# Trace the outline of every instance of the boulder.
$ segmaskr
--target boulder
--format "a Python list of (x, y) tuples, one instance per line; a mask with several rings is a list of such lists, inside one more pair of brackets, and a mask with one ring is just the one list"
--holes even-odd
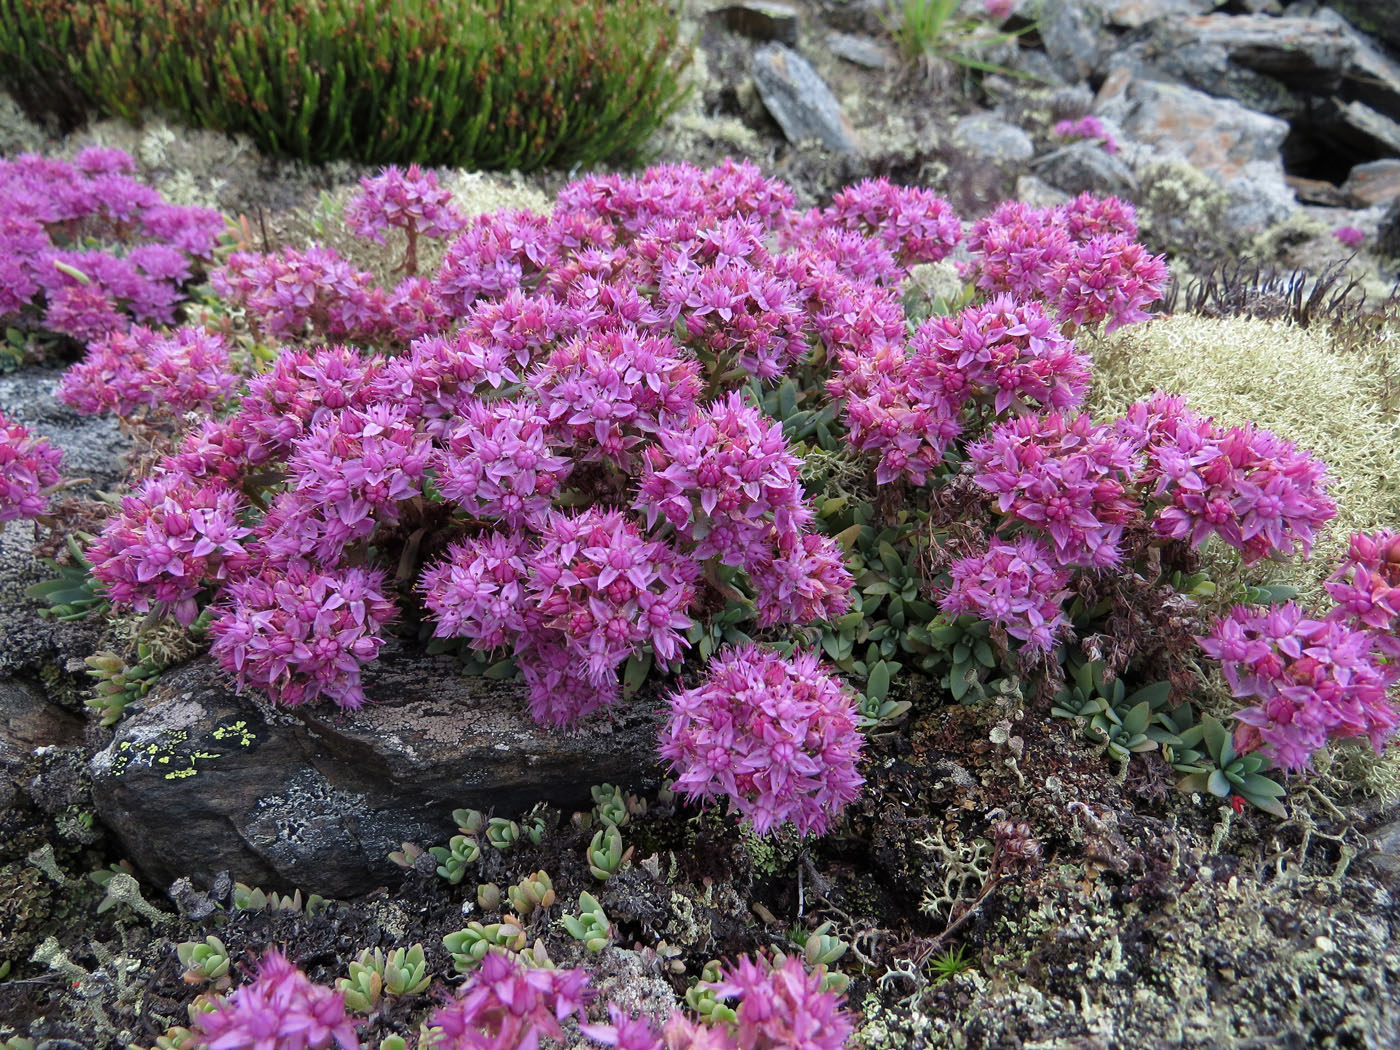
[(1017, 167), (1034, 157), (1035, 148), (1030, 136), (1020, 127), (989, 113), (979, 113), (960, 119), (951, 132), (952, 143), (964, 154), (1005, 167)]
[(1388, 158), (1358, 165), (1352, 168), (1346, 181), (1341, 188), (1343, 194), (1363, 207), (1385, 205), (1400, 198), (1400, 159)]
[(1380, 39), (1396, 50), (1400, 50), (1400, 6), (1393, 0), (1326, 0), (1328, 6), (1334, 9), (1359, 29)]
[(567, 807), (587, 806), (590, 785), (603, 782), (638, 784), (652, 767), (659, 716), (655, 704), (630, 703), (611, 721), (595, 718), (577, 733), (544, 728), (531, 721), (520, 685), (463, 675), (453, 659), (421, 657), (387, 645), (365, 676), (371, 703), (353, 713), (318, 704), (292, 709), (275, 707), (253, 691), (237, 694), (207, 657), (167, 673), (118, 726), (110, 745), (91, 760), (94, 804), (129, 856), (151, 878), (164, 886), (183, 876), (206, 887), (222, 870), (247, 883), (341, 897), (363, 893), (394, 878), (398, 871), (385, 858), (404, 841), (439, 845), (455, 833), (450, 811), (465, 806), (515, 817), (540, 800)]
[(1180, 159), (1207, 174), (1225, 190), (1231, 201), (1225, 215), (1232, 231), (1245, 235), (1259, 232), (1292, 213), (1298, 206), (1286, 182), (1279, 150), (1290, 130), (1285, 121), (1251, 110), (1230, 99), (1218, 99), (1189, 87), (1141, 79), (1121, 70), (1104, 81), (1094, 110), (1120, 127), (1127, 138), (1151, 148), (1126, 157), (1135, 167), (1163, 159)]
[(805, 59), (789, 47), (774, 43), (759, 48), (752, 57), (751, 70), (761, 99), (789, 141), (796, 144), (813, 138), (837, 153), (858, 153), (859, 149), (852, 126), (828, 86)]
[(715, 13), (730, 30), (761, 41), (776, 41), (793, 46), (797, 44), (800, 21), (800, 13), (794, 5), (773, 0), (750, 0), (750, 2), (732, 4), (719, 9)]
[(1094, 6), (1075, 0), (1047, 0), (1040, 8), (1038, 27), (1043, 47), (1059, 75), (1071, 83), (1086, 79), (1099, 68), (1102, 61), (1114, 48), (1113, 38), (1105, 28), (1103, 16)]
[(1109, 153), (1098, 143), (1083, 141), (1071, 143), (1040, 158), (1035, 165), (1041, 178), (1051, 185), (1071, 195), (1089, 192), (1099, 195), (1111, 195), (1128, 199), (1135, 198), (1138, 188), (1138, 182), (1131, 168), (1119, 155)]
[(866, 68), (885, 70), (893, 68), (896, 62), (890, 51), (870, 36), (839, 32), (832, 32), (827, 35), (826, 40), (827, 46), (832, 53), (841, 59)]
[(1133, 29), (1157, 19), (1167, 19), (1207, 13), (1215, 7), (1215, 0), (1085, 0), (1085, 6), (1096, 11), (1105, 24), (1118, 28)]

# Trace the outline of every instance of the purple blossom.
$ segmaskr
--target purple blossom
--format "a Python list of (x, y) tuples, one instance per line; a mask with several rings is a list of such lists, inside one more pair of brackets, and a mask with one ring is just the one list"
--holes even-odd
[(741, 259), (729, 263), (679, 270), (661, 286), (660, 297), (673, 314), (677, 314), (691, 344), (718, 359), (721, 374), (735, 368), (742, 374), (771, 382), (808, 355), (808, 323), (794, 284)]
[(387, 596), (388, 580), (380, 570), (355, 567), (323, 572), (292, 561), (284, 568), (266, 564), (258, 575), (229, 582), (210, 629), (212, 654), (224, 670), (234, 676), (239, 688), (256, 687), (278, 702), (293, 706), (325, 696), (339, 706), (355, 710), (365, 701), (361, 680), (361, 667), (375, 659), (383, 641), (381, 630), (395, 616), (394, 602)]
[(498, 299), (512, 291), (521, 290), (526, 279), (544, 269), (548, 254), (544, 241), (546, 219), (527, 211), (517, 211), (479, 217), (449, 244), (438, 272), (434, 278), (434, 292), (449, 314), (461, 316), (479, 299)]
[(844, 188), (835, 194), (831, 205), (820, 213), (820, 219), (810, 215), (806, 221), (854, 230), (876, 239), (906, 267), (919, 263), (936, 262), (950, 254), (962, 237), (961, 222), (949, 203), (929, 190), (915, 187), (896, 187), (883, 177)]
[(754, 585), (758, 627), (769, 627), (780, 623), (800, 625), (822, 620), (833, 620), (847, 611), (854, 582), (841, 547), (831, 538), (814, 534), (773, 529), (769, 534), (766, 547), (749, 559), (745, 567)]
[(1336, 506), (1326, 494), (1327, 480), (1325, 464), (1271, 433), (1248, 424), (1224, 430), (1185, 407), (1183, 400), (1160, 395), (1131, 407), (1116, 429), (1146, 452), (1144, 467), (1136, 480), (1151, 487), (1152, 498), (1165, 504), (1152, 523), (1158, 536), (1187, 540), (1194, 548), (1214, 534), (1241, 552), (1246, 564), (1299, 549), (1308, 554), (1317, 530), (1336, 514)]
[(461, 418), (447, 434), (447, 448), (433, 451), (430, 464), (437, 475), (436, 491), (473, 517), (498, 518), (511, 528), (537, 525), (549, 510), (553, 493), (574, 467), (571, 459), (558, 453), (549, 440), (549, 423), (538, 404), (522, 399), (468, 402), (460, 411)]
[(701, 390), (700, 365), (667, 335), (644, 335), (627, 326), (574, 339), (557, 348), (529, 378), (530, 389), (537, 395), (545, 415), (584, 460), (605, 458), (625, 467), (631, 464), (634, 450), (651, 436), (686, 424)]
[(142, 612), (154, 611), (172, 615), (181, 625), (189, 626), (199, 615), (198, 595), (207, 587), (223, 583), (236, 575), (250, 560), (243, 542), (251, 531), (240, 522), (244, 504), (241, 495), (217, 483), (201, 483), (177, 471), (148, 479), (135, 494), (123, 498), (121, 513), (110, 519), (88, 554), (93, 576), (103, 584), (112, 603)]
[(1353, 249), (1359, 248), (1365, 239), (1365, 233), (1357, 227), (1351, 226), (1343, 226), (1333, 230), (1333, 236), (1345, 247)]
[(788, 446), (779, 423), (768, 419), (736, 393), (697, 412), (686, 424), (663, 430), (646, 450), (635, 505), (652, 529), (660, 518), (671, 524), (699, 562), (715, 556), (727, 565), (744, 566), (763, 554), (771, 527), (781, 534), (799, 531), (810, 517), (799, 479), (801, 462)]
[(456, 999), (433, 1012), (426, 1025), (431, 1046), (438, 1050), (537, 1050), (542, 1039), (562, 1040), (566, 1037), (560, 1022), (582, 1012), (593, 996), (584, 970), (526, 968), (508, 953), (489, 951), (458, 992)]
[(1027, 650), (1049, 651), (1070, 626), (1062, 607), (1068, 592), (1069, 573), (1055, 564), (1051, 551), (1037, 538), (1022, 535), (1011, 542), (993, 542), (985, 553), (961, 558), (951, 565), (951, 584), (939, 603), (944, 612), (955, 615), (971, 615), (1005, 628), (1008, 634), (1026, 643)]
[(1107, 426), (1095, 426), (1087, 414), (1066, 415), (1054, 412), (1039, 416), (1021, 416), (996, 425), (987, 436), (967, 448), (969, 459), (976, 465), (973, 482), (996, 497), (998, 511), (1009, 518), (1033, 526), (1051, 537), (1056, 560), (1063, 566), (1105, 567), (1117, 564), (1121, 556), (1118, 544), (1125, 526), (1140, 513), (1126, 486), (1137, 470), (1140, 460), (1131, 441), (1116, 436)]
[(345, 220), (348, 227), (358, 236), (383, 244), (389, 228), (405, 230), (413, 240), (420, 236), (445, 238), (462, 229), (468, 221), (453, 204), (451, 193), (439, 185), (436, 175), (430, 171), (424, 171), (415, 164), (405, 170), (393, 165), (383, 168), (377, 176), (361, 178), (359, 187), (345, 207)]
[(1380, 529), (1370, 533), (1360, 532), (1351, 535), (1347, 552), (1327, 582), (1326, 588), (1336, 605), (1327, 618), (1342, 621), (1352, 628), (1371, 632), (1377, 650), (1387, 661), (1385, 669), (1388, 679), (1400, 677), (1400, 534), (1388, 529)]
[(384, 325), (383, 302), (375, 296), (371, 274), (356, 270), (331, 248), (314, 245), (303, 251), (288, 247), (275, 254), (233, 253), (224, 267), (211, 274), (211, 285), (231, 305), (244, 308), (250, 320), (264, 336), (279, 339), (297, 339), (312, 335), (330, 339), (372, 339)]
[(361, 1050), (353, 1021), (347, 1017), (343, 993), (314, 984), (276, 950), (264, 953), (255, 979), (240, 986), (230, 996), (215, 1001), (213, 1011), (194, 1014), (193, 1024), (204, 1036), (202, 1043), (210, 1050), (322, 1050), (334, 1043), (344, 1050)]
[(1151, 256), (1143, 246), (1123, 235), (1099, 235), (1078, 244), (1052, 267), (1046, 277), (1044, 291), (1055, 304), (1061, 318), (1082, 326), (1106, 321), (1105, 331), (1110, 332), (1127, 324), (1149, 319), (1144, 307), (1161, 299), (1168, 277), (1164, 256)]
[(807, 971), (800, 956), (790, 954), (779, 966), (762, 959), (756, 963), (746, 956), (723, 968), (720, 981), (713, 987), (717, 997), (738, 999), (734, 1035), (737, 1046), (747, 1050), (842, 1050), (853, 1033), (852, 1023), (844, 1009), (841, 994), (822, 990), (822, 974)]
[(62, 452), (42, 437), (35, 437), (28, 428), (0, 413), (0, 529), (6, 522), (22, 518), (35, 518), (48, 512), (48, 500), (45, 490), (59, 483)]
[(311, 426), (348, 407), (363, 407), (379, 394), (377, 381), (384, 364), (383, 358), (365, 358), (352, 346), (324, 346), (312, 351), (284, 349), (271, 370), (254, 376), (248, 381), (237, 413), (233, 418), (248, 444), (248, 461), (253, 465), (284, 457), (294, 441)]
[(1075, 140), (1092, 140), (1100, 142), (1105, 152), (1113, 154), (1118, 152), (1118, 144), (1099, 118), (1093, 115), (1086, 115), (1075, 120), (1063, 120), (1055, 124), (1053, 130), (1054, 134), (1060, 137)]
[(1374, 639), (1369, 632), (1354, 630), (1338, 620), (1312, 620), (1292, 602), (1266, 610), (1240, 606), (1216, 624), (1210, 635), (1198, 640), (1206, 654), (1218, 660), (1236, 698), (1258, 700), (1256, 704), (1237, 713), (1236, 745), (1244, 752), (1263, 749), (1277, 766), (1291, 771), (1306, 767), (1311, 756), (1331, 739), (1366, 737), (1378, 753), (1400, 724), (1400, 709), (1386, 697), (1387, 677), (1373, 654)]
[(162, 334), (140, 325), (127, 332), (115, 332), (89, 344), (86, 358), (63, 373), (58, 396), (80, 412), (94, 414), (107, 410), (128, 418), (142, 409), (164, 408), (176, 413), (192, 411), (212, 412), (238, 386), (239, 378), (231, 371), (228, 348), (222, 337), (197, 327), (186, 327)]
[(971, 401), (990, 406), (995, 415), (1035, 408), (1064, 410), (1081, 404), (1089, 388), (1090, 362), (1071, 340), (1064, 337), (1036, 303), (1020, 303), (1002, 294), (983, 306), (968, 307), (956, 316), (934, 316), (920, 326), (913, 340), (914, 359), (912, 366), (918, 387), (936, 389), (948, 404), (961, 406)]
[(445, 559), (424, 570), (418, 586), (433, 617), (435, 637), (464, 637), (472, 648), (482, 651), (511, 647), (526, 633), (525, 597), (529, 574), (524, 560), (528, 552), (527, 541), (519, 535), (494, 532), (451, 546)]
[(660, 753), (677, 775), (676, 790), (692, 799), (710, 800), (723, 793), (759, 834), (767, 834), (790, 820), (801, 834), (821, 834), (857, 794), (863, 781), (856, 768), (864, 741), (856, 728), (857, 714), (852, 695), (822, 669), (814, 653), (798, 652), (789, 660), (753, 644), (719, 651), (709, 664), (702, 685), (670, 695), (670, 718), (660, 737)]

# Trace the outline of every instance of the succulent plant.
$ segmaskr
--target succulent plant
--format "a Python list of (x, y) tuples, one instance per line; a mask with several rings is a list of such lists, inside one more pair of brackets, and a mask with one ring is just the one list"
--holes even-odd
[(612, 928), (602, 907), (595, 897), (586, 891), (580, 894), (579, 901), (580, 915), (566, 914), (560, 917), (560, 922), (573, 938), (582, 942), (589, 951), (598, 952), (612, 942)]

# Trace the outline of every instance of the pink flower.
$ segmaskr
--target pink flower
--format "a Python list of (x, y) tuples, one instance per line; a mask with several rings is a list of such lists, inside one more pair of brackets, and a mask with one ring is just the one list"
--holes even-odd
[(584, 970), (525, 968), (508, 953), (490, 951), (460, 989), (456, 999), (433, 1012), (426, 1027), (434, 1050), (537, 1050), (542, 1039), (562, 1040), (566, 1037), (560, 1022), (573, 1015), (580, 1015), (593, 995)]
[(756, 963), (745, 956), (722, 970), (720, 982), (713, 987), (721, 998), (737, 997), (735, 1037), (738, 1047), (752, 1050), (841, 1050), (853, 1033), (853, 1026), (842, 1006), (842, 997), (838, 993), (823, 991), (821, 974), (806, 972), (800, 956), (786, 956), (781, 966), (762, 961)]
[(34, 518), (48, 512), (48, 500), (44, 490), (59, 483), (62, 452), (42, 437), (36, 438), (29, 429), (0, 413), (0, 529), (5, 522), (23, 518)]
[(1326, 583), (1326, 589), (1336, 603), (1328, 618), (1342, 621), (1352, 628), (1371, 632), (1377, 651), (1387, 659), (1385, 671), (1389, 680), (1400, 676), (1400, 535), (1388, 528), (1369, 533), (1355, 532), (1350, 538), (1347, 553)]
[(1062, 120), (1053, 127), (1054, 134), (1063, 138), (1079, 140), (1099, 140), (1105, 152), (1112, 154), (1118, 152), (1118, 145), (1111, 133), (1107, 131), (1099, 118), (1093, 115), (1086, 115), (1075, 120)]
[(1011, 636), (1026, 642), (1026, 649), (1050, 651), (1058, 637), (1068, 632), (1070, 625), (1062, 610), (1070, 574), (1054, 564), (1051, 553), (1040, 540), (1022, 535), (1009, 543), (992, 543), (986, 553), (958, 559), (951, 567), (951, 585), (940, 601), (940, 606), (946, 613), (971, 615), (1004, 627)]
[(168, 333), (160, 333), (138, 325), (126, 333), (116, 332), (89, 344), (86, 358), (63, 373), (58, 396), (79, 411), (90, 414), (111, 410), (126, 418), (143, 409), (165, 408), (178, 414), (193, 411), (211, 412), (230, 395), (240, 380), (231, 370), (228, 349), (222, 337), (195, 327), (183, 327)]
[(270, 949), (262, 958), (256, 978), (215, 1003), (213, 1011), (194, 1015), (193, 1025), (203, 1034), (208, 1050), (322, 1050), (334, 1043), (344, 1050), (361, 1050), (354, 1023), (346, 1014), (343, 994), (314, 984), (278, 952)]
[(690, 798), (708, 800), (723, 793), (759, 834), (766, 834), (790, 820), (801, 834), (821, 834), (858, 793), (863, 780), (855, 769), (864, 742), (856, 728), (857, 714), (852, 695), (822, 670), (814, 653), (798, 652), (786, 660), (773, 651), (751, 644), (723, 650), (710, 661), (704, 682), (696, 688), (673, 693), (669, 699), (671, 715), (660, 737), (660, 753), (677, 775), (676, 790)]
[(396, 615), (383, 572), (374, 569), (352, 568), (321, 572), (295, 561), (282, 568), (267, 564), (258, 575), (230, 582), (210, 630), (213, 641), (211, 652), (223, 669), (235, 677), (239, 689), (255, 686), (280, 703), (292, 705), (313, 701), (323, 694), (342, 708), (356, 709), (365, 702), (360, 673), (363, 665), (374, 660), (383, 642), (380, 631)]
[(1209, 636), (1199, 639), (1203, 652), (1221, 662), (1223, 672), (1237, 699), (1255, 698), (1258, 703), (1235, 714), (1241, 725), (1236, 734), (1236, 745), (1245, 752), (1263, 748), (1277, 766), (1290, 770), (1305, 768), (1313, 754), (1332, 739), (1366, 737), (1378, 753), (1400, 724), (1400, 709), (1386, 697), (1388, 675), (1377, 662), (1372, 635), (1352, 629), (1339, 621), (1307, 619), (1302, 608), (1291, 602), (1265, 611), (1239, 606), (1217, 624)]
[(361, 178), (360, 187), (345, 207), (345, 222), (356, 235), (384, 245), (386, 231), (391, 227), (406, 230), (410, 236), (447, 237), (464, 227), (468, 221), (453, 204), (451, 193), (439, 185), (435, 173), (421, 170), (415, 163), (405, 170), (393, 165), (383, 168), (378, 176)]
[(968, 447), (968, 457), (976, 466), (973, 482), (996, 497), (998, 511), (1009, 518), (1033, 526), (1050, 536), (1057, 561), (1063, 566), (1105, 567), (1116, 564), (1122, 556), (1117, 545), (1125, 527), (1140, 511), (1126, 489), (1140, 462), (1132, 442), (1115, 436), (1108, 427), (1094, 425), (1087, 414), (1067, 415), (1054, 412), (1041, 416), (1021, 416), (995, 426), (987, 436)]
[(97, 543), (88, 551), (93, 576), (103, 584), (112, 603), (144, 612), (168, 613), (186, 627), (198, 617), (200, 592), (233, 578), (250, 560), (243, 542), (252, 531), (240, 521), (245, 505), (241, 495), (219, 484), (202, 483), (175, 471), (150, 478), (134, 494), (123, 499), (121, 513), (107, 522)]
[(1354, 249), (1359, 248), (1365, 239), (1365, 235), (1363, 231), (1353, 226), (1343, 226), (1333, 230), (1333, 236), (1346, 247)]

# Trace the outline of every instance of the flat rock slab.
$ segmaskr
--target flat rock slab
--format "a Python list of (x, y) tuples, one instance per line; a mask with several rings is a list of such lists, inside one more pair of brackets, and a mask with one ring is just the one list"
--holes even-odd
[(800, 22), (800, 13), (794, 5), (773, 0), (751, 0), (751, 2), (734, 4), (721, 8), (715, 13), (730, 30), (763, 41), (776, 41), (793, 46), (797, 45)]
[(1215, 179), (1231, 198), (1226, 217), (1235, 233), (1257, 233), (1292, 213), (1298, 205), (1285, 181), (1280, 150), (1290, 128), (1285, 121), (1249, 109), (1232, 100), (1217, 98), (1187, 87), (1138, 78), (1121, 69), (1108, 77), (1100, 90), (1094, 111), (1119, 126), (1129, 140), (1149, 146), (1156, 155), (1185, 161)]
[(832, 151), (851, 154), (860, 152), (853, 128), (827, 85), (809, 63), (795, 51), (780, 44), (769, 44), (756, 50), (751, 63), (751, 70), (761, 99), (789, 141), (795, 144), (815, 138)]
[(1342, 193), (1366, 207), (1389, 204), (1400, 197), (1400, 159), (1389, 158), (1358, 165), (1353, 167), (1341, 189)]
[(404, 841), (438, 845), (454, 834), (451, 810), (467, 806), (514, 818), (542, 799), (568, 808), (587, 805), (590, 785), (607, 782), (637, 785), (653, 767), (659, 715), (654, 702), (626, 704), (612, 723), (597, 718), (574, 734), (540, 727), (530, 719), (520, 685), (465, 676), (451, 659), (410, 656), (388, 645), (367, 674), (367, 694), (379, 699), (357, 712), (340, 712), (329, 704), (279, 709), (251, 691), (238, 695), (208, 658), (163, 675), (137, 711), (121, 722), (110, 745), (91, 761), (95, 806), (133, 861), (163, 886), (182, 876), (207, 887), (222, 870), (247, 883), (345, 898), (394, 880), (397, 870), (385, 858)]

